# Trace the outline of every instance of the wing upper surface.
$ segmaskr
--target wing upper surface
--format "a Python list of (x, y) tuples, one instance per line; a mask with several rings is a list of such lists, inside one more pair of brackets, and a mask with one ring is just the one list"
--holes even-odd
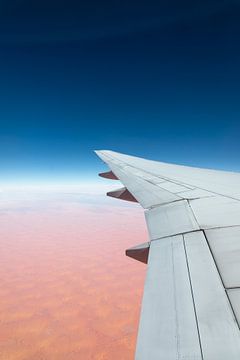
[(147, 275), (143, 300), (136, 355), (137, 360), (173, 359), (184, 360), (182, 359), (195, 360), (202, 359), (209, 360), (240, 359), (240, 201), (240, 174), (169, 164), (142, 159), (109, 151), (98, 151), (97, 153), (145, 210), (145, 214), (150, 240)]
[[(147, 181), (147, 176), (151, 182), (151, 175), (154, 179), (159, 178), (162, 180), (169, 181), (183, 186), (182, 192), (187, 190), (196, 188), (211, 192), (217, 195), (223, 195), (235, 198), (240, 199), (240, 173), (222, 171), (209, 169), (205, 169), (180, 165), (170, 164), (162, 162), (147, 160), (140, 158), (110, 151), (97, 151), (96, 153), (101, 157), (103, 161), (109, 164), (116, 165), (121, 168), (128, 166), (128, 170), (130, 170), (138, 176), (143, 176)], [(181, 188), (180, 190), (175, 192), (181, 192)]]

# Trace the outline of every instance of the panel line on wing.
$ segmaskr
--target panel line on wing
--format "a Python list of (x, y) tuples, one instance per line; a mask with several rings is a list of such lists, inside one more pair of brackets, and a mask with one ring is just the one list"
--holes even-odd
[(189, 359), (202, 360), (199, 339), (197, 331), (196, 320), (194, 313), (193, 302), (190, 286), (182, 234), (161, 240), (151, 242), (149, 256), (146, 280), (142, 306), (137, 345), (136, 360), (156, 360)]
[(193, 307), (195, 316), (197, 331), (198, 335), (199, 343), (202, 359), (203, 359), (203, 352), (202, 348), (200, 332), (199, 327), (197, 314), (196, 310), (196, 306), (194, 298), (192, 282), (189, 266), (188, 257), (186, 249), (186, 245), (184, 235), (183, 236), (183, 244), (185, 253), (187, 268), (189, 280), (191, 292), (193, 304)]
[(188, 205), (191, 210), (193, 216), (195, 220), (199, 227), (200, 228), (201, 228), (198, 220), (195, 214), (191, 205), (191, 201), (187, 199), (186, 202), (187, 200)]
[(196, 310), (198, 317), (198, 322), (203, 352), (205, 360), (214, 360), (212, 359), (223, 360), (229, 359), (239, 360), (240, 348), (240, 338), (239, 327), (237, 323), (236, 318), (220, 277), (203, 231), (192, 233), (184, 235), (189, 266), (192, 281), (193, 293), (196, 306)]
[[(228, 195), (219, 193), (220, 192), (213, 191), (208, 190), (203, 187), (198, 186), (195, 188), (202, 190), (212, 193), (213, 195), (220, 196), (238, 201), (240, 201), (240, 199), (236, 198), (233, 196)], [(164, 177), (160, 177), (158, 178), (164, 179), (169, 182), (175, 183), (174, 182), (172, 179), (165, 176)], [(179, 185), (180, 184), (184, 186), (185, 185), (189, 187), (191, 186), (191, 184), (179, 181)], [(138, 167), (130, 166), (135, 169), (141, 170), (141, 168), (136, 168)], [(145, 172), (154, 176), (154, 174), (148, 171)]]
[[(109, 155), (109, 153), (104, 152), (104, 154), (100, 151), (97, 152), (102, 159), (105, 157), (109, 159), (111, 164), (111, 162), (112, 162), (121, 167), (124, 165), (124, 166), (128, 166), (134, 169), (141, 171), (143, 171), (143, 169), (142, 168), (135, 165), (130, 164), (123, 160), (118, 160), (113, 156)], [(211, 193), (215, 195), (223, 196), (223, 197), (235, 200), (239, 202), (240, 200), (240, 199), (230, 195), (231, 194), (226, 194), (220, 193), (214, 190), (209, 190), (203, 187), (198, 185), (199, 186), (195, 186), (197, 189), (204, 190)], [(151, 175), (156, 177), (156, 176), (160, 178), (170, 182), (175, 183), (175, 179), (170, 178), (164, 175), (164, 176), (159, 177), (159, 175), (157, 175), (148, 170), (144, 170), (144, 172)], [(190, 187), (194, 185), (178, 180), (176, 180), (176, 184), (184, 185)], [(102, 160), (105, 162), (107, 161)]]
[(233, 314), (234, 319), (236, 322), (239, 329), (240, 331), (240, 327), (234, 309), (230, 300), (230, 298), (226, 288), (220, 271), (216, 260), (213, 252), (212, 251), (211, 247), (207, 238), (206, 234), (204, 230), (202, 230), (204, 236), (206, 241), (206, 243), (213, 259), (214, 263), (220, 279), (223, 287), (225, 291), (226, 295), (228, 301)]

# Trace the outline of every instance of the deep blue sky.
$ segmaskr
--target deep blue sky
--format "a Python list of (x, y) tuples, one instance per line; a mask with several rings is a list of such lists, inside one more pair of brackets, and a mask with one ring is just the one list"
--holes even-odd
[(6, 0), (0, 2), (0, 169), (2, 183), (11, 179), (25, 181), (79, 181), (89, 179), (93, 181), (97, 172), (103, 167), (93, 153), (93, 149), (109, 149), (164, 161), (234, 170), (240, 170), (239, 156), (240, 152), (240, 5), (239, 1), (151, 1), (103, 1), (36, 1)]

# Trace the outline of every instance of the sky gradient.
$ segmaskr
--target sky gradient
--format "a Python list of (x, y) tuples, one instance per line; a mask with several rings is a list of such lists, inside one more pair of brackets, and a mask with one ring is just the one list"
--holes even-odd
[(109, 149), (163, 161), (233, 170), (240, 170), (238, 157), (240, 148), (239, 95), (240, 74), (239, 70), (240, 50), (239, 46), (240, 28), (239, 18), (240, 6), (238, 1), (170, 1), (166, 2), (156, 1), (52, 1), (39, 2), (25, 1), (3, 1), (0, 5), (0, 147), (1, 183), (18, 182), (39, 183), (78, 182), (95, 181), (95, 174), (103, 168), (93, 152), (94, 149)]
[(0, 321), (0, 360), (52, 360), (107, 359), (128, 360), (133, 358), (146, 266), (123, 255), (126, 248), (148, 240), (143, 212), (138, 205), (107, 198), (102, 194), (120, 185), (97, 177), (106, 167), (94, 154), (93, 149), (108, 149), (156, 160), (198, 166), (240, 171), (239, 155), (240, 111), (239, 103), (240, 85), (240, 3), (236, 0), (170, 1), (94, 0), (85, 1), (61, 0), (6, 0), (0, 2), (0, 262)]

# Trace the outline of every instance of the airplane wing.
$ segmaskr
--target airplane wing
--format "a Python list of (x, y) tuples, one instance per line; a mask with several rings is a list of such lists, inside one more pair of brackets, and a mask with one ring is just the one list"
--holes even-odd
[(127, 255), (148, 264), (141, 313), (135, 359), (140, 360), (240, 360), (240, 184), (240, 173), (228, 172), (182, 166), (147, 160), (110, 151), (96, 151), (97, 155), (109, 166), (110, 171), (99, 175), (113, 179), (119, 179), (125, 187), (107, 194), (110, 196), (125, 200), (136, 201), (144, 208), (149, 235), (149, 242), (127, 250)]

